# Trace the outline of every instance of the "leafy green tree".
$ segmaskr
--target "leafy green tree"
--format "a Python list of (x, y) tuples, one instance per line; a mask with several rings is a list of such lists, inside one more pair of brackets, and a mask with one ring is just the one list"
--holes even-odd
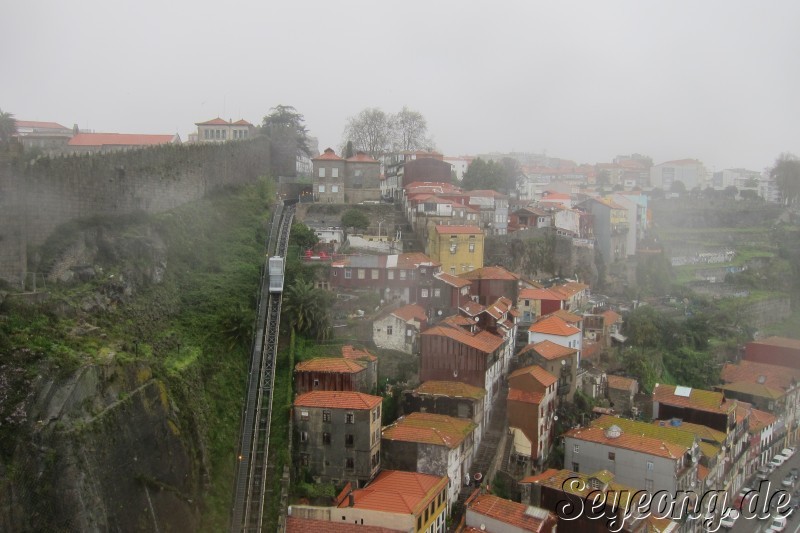
[(800, 160), (794, 155), (790, 153), (783, 153), (777, 159), (774, 166), (770, 171), (770, 176), (776, 180), (777, 186), (781, 192), (784, 204), (787, 205), (794, 205), (800, 198)]
[(319, 239), (313, 230), (312, 230), (302, 222), (293, 222), (290, 234), (290, 244), (299, 246), (303, 250), (314, 247), (319, 241)]
[(370, 226), (370, 220), (368, 217), (363, 211), (356, 209), (350, 209), (343, 214), (341, 218), (341, 222), (344, 227), (365, 230)]
[(330, 305), (324, 292), (315, 289), (313, 283), (298, 278), (286, 289), (283, 304), (283, 314), (288, 320), (290, 328), (299, 334), (322, 340), (329, 337), (331, 333), (330, 317), (328, 312)]
[(493, 190), (498, 191), (505, 188), (505, 173), (504, 168), (493, 160), (486, 161), (480, 158), (476, 158), (469, 166), (462, 179), (462, 187), (466, 190)]
[(17, 132), (16, 121), (13, 114), (8, 112), (5, 112), (0, 109), (0, 144), (7, 145), (11, 139)]
[(308, 131), (304, 123), (304, 116), (298, 112), (293, 106), (279, 105), (270, 109), (270, 113), (263, 118), (262, 128), (268, 134), (278, 130), (282, 130), (291, 132), (292, 138), (296, 144), (297, 155), (304, 155), (309, 157), (312, 155), (310, 149)]
[(661, 332), (659, 328), (659, 323), (663, 318), (651, 306), (643, 306), (634, 310), (627, 315), (623, 324), (623, 330), (628, 337), (631, 345), (639, 347), (656, 347), (660, 345), (661, 341)]

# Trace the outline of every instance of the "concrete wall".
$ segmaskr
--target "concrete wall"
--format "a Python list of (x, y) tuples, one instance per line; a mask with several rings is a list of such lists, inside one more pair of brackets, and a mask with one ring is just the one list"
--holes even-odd
[(56, 227), (68, 221), (100, 215), (111, 216), (143, 211), (154, 213), (165, 211), (202, 197), (209, 192), (224, 186), (250, 183), (268, 172), (270, 160), (267, 139), (258, 139), (233, 143), (197, 145), (170, 145), (102, 155), (79, 155), (37, 160), (35, 164), (18, 168), (0, 165), (0, 278), (20, 287), (27, 275), (29, 254), (46, 240)]

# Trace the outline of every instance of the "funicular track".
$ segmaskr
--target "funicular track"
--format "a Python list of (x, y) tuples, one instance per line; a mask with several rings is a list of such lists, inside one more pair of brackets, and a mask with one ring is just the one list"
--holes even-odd
[[(252, 347), (250, 369), (245, 407), (243, 412), (235, 483), (235, 490), (230, 529), (231, 533), (261, 532), (268, 509), (266, 505), (270, 429), (272, 408), (275, 362), (277, 354), (282, 292), (270, 292), (266, 260), (262, 272), (257, 314)], [(279, 205), (273, 215), (266, 250), (268, 256), (286, 256), (290, 231), (295, 209), (294, 203), (285, 202), (289, 205)]]

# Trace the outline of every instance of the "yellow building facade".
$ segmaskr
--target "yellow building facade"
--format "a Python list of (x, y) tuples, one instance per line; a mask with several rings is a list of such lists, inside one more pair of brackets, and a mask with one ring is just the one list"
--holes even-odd
[(454, 275), (484, 267), (484, 233), (479, 227), (470, 225), (457, 226), (451, 225), (436, 225), (434, 231), (430, 231), (428, 235), (427, 255), (434, 261), (441, 263), (442, 271)]

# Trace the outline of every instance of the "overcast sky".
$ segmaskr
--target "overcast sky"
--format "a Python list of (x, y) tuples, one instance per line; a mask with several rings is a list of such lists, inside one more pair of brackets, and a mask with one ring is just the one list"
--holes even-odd
[(800, 1), (551, 1), (487, 2), (465, 1), (250, 1), (4, 0), (0, 25), (0, 108), (22, 119), (48, 121), (104, 132), (179, 133), (184, 141), (196, 123), (218, 116), (257, 123), (277, 104), (296, 106), (321, 148), (338, 147), (346, 120), (368, 106), (395, 113), (405, 105), (423, 114), (438, 149), (447, 155), (500, 151), (541, 152), (586, 163), (610, 161), (616, 155), (636, 152), (652, 156), (656, 163), (672, 159), (700, 158), (710, 170), (737, 167), (762, 170), (784, 151), (800, 152)]

